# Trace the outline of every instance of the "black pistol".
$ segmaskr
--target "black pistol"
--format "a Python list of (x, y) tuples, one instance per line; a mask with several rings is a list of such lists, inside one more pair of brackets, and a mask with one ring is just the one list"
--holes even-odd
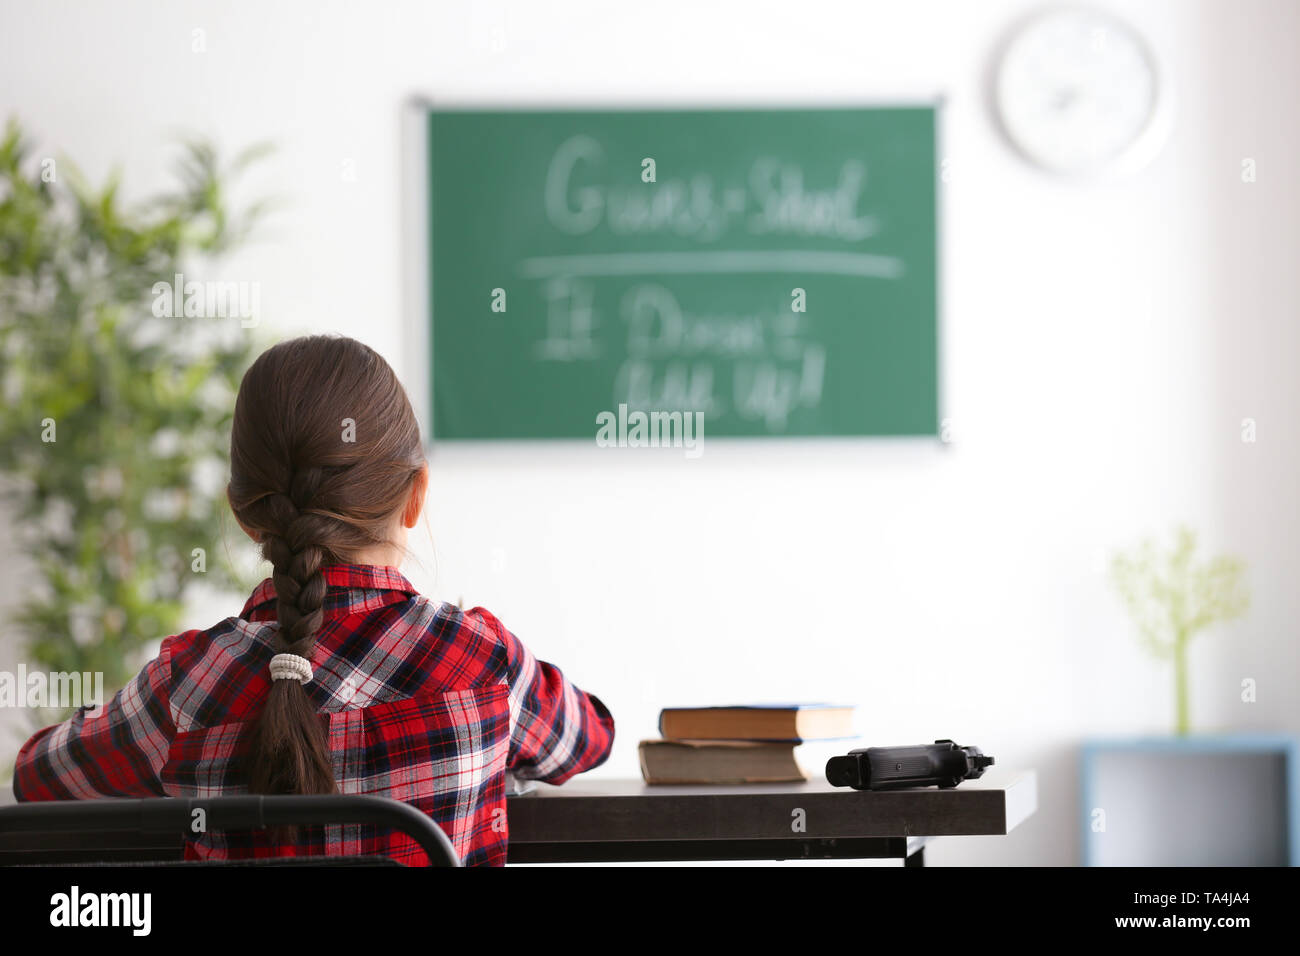
[(867, 790), (882, 790), (935, 785), (941, 788), (954, 788), (963, 780), (979, 778), (987, 767), (994, 764), (994, 757), (983, 754), (976, 746), (958, 746), (951, 740), (938, 740), (931, 745), (862, 748), (829, 759), (826, 766), (826, 778), (833, 786)]

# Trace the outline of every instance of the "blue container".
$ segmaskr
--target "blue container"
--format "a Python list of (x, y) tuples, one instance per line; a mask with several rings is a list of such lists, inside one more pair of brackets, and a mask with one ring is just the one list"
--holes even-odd
[(1080, 810), (1082, 865), (1200, 865), (1204, 866), (1289, 865), (1300, 863), (1300, 741), (1281, 734), (1227, 734), (1085, 740), (1080, 753)]

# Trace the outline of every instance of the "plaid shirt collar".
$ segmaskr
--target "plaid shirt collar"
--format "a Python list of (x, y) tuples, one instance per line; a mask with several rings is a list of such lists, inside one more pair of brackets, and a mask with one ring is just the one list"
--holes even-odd
[[(323, 608), (328, 616), (373, 610), (420, 594), (417, 590), (396, 568), (367, 565), (338, 564), (325, 566), (322, 570), (328, 588)], [(272, 578), (266, 578), (256, 587), (243, 608), (240, 617), (249, 620), (269, 614), (274, 619), (277, 596)]]

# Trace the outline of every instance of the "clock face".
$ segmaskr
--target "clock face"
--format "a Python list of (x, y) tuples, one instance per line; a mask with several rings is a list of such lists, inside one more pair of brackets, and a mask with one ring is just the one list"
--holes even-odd
[(1104, 13), (1083, 9), (1064, 9), (1043, 14), (1027, 23), (1010, 41), (997, 72), (995, 93), (1003, 125), (1012, 142), (1031, 160), (1048, 169), (1066, 173), (1087, 173), (1122, 164), (1131, 166), (1153, 154), (1164, 104), (1155, 62), (1139, 36), (1124, 23)]

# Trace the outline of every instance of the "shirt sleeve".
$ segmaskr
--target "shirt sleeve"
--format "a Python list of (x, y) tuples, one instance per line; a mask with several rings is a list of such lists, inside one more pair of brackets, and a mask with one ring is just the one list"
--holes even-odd
[(507, 767), (516, 778), (540, 780), (557, 785), (577, 774), (603, 764), (612, 750), (614, 735), (614, 719), (607, 707), (597, 697), (578, 688), (554, 665), (536, 659), (526, 646), (494, 618), (479, 609), (488, 619), (507, 649), (511, 734)]
[(169, 639), (163, 642), (159, 655), (108, 702), (96, 701), (94, 706), (83, 706), (65, 722), (40, 730), (25, 743), (18, 753), (13, 780), (14, 795), (19, 802), (110, 797), (166, 796), (160, 777), (175, 730), (169, 703), (171, 647)]

